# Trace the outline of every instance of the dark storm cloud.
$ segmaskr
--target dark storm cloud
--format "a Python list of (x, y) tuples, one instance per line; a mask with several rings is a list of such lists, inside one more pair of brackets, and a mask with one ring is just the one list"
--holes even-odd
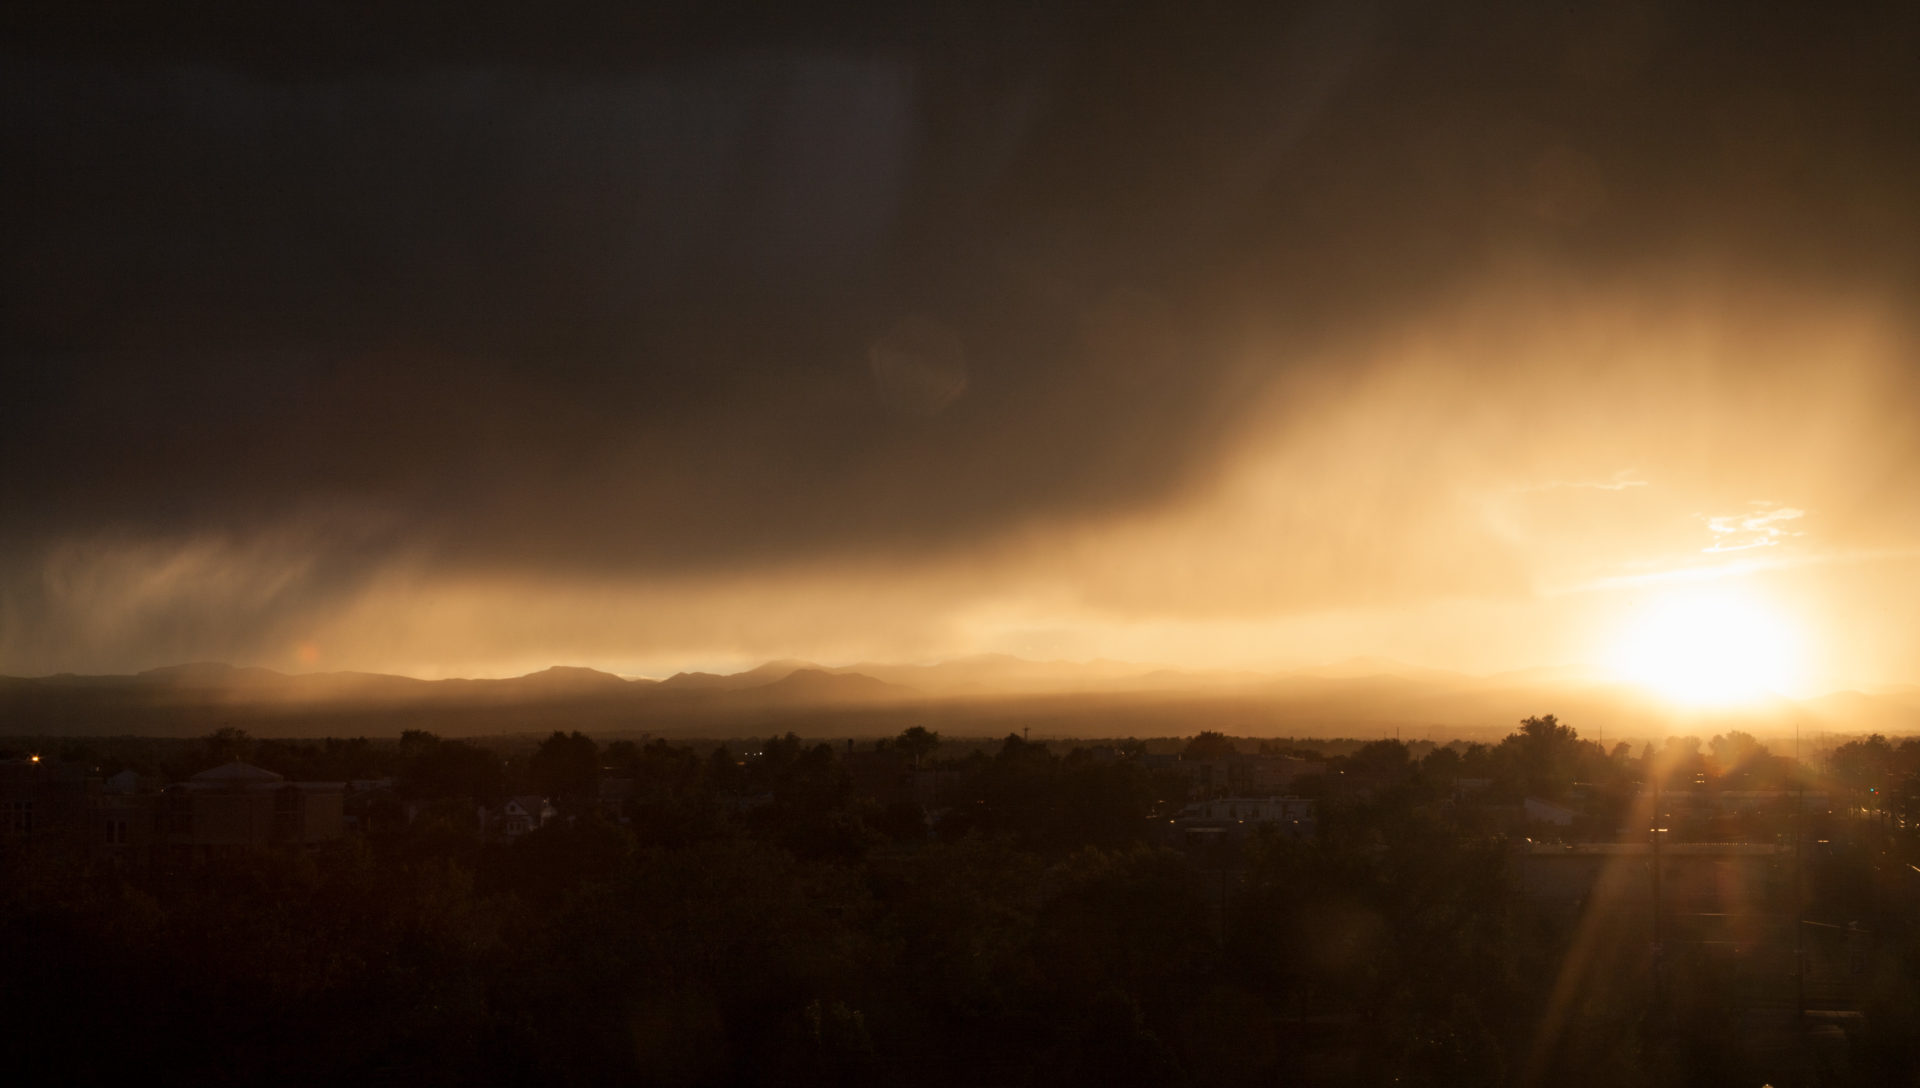
[(1915, 232), (1914, 14), (1620, 5), (1570, 13), (1530, 4), (1463, 6), (1329, 4), (906, 17), (882, 12), (749, 20), (668, 9), (532, 25), (491, 6), (447, 24), (378, 7), (325, 20), (252, 14), (161, 27), (145, 14), (19, 16), (4, 87), (5, 351), (12, 387), (0, 410), (6, 533), (20, 556), (65, 537), (262, 533), (299, 520), (346, 515), (383, 528), (332, 540), (347, 568), (404, 546), (484, 568), (686, 570), (816, 555), (917, 552), (965, 545), (1015, 526), (1149, 506), (1209, 472), (1268, 379), (1504, 260), (1603, 273), (1669, 257), (1910, 291)]

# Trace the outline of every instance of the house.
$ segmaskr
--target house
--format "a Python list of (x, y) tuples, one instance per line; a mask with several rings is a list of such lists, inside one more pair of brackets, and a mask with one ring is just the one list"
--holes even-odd
[(186, 782), (167, 787), (160, 800), (159, 839), (164, 845), (198, 850), (279, 845), (306, 845), (340, 838), (344, 831), (344, 782), (289, 782), (280, 774), (237, 760), (196, 774)]
[(557, 811), (546, 798), (535, 795), (522, 795), (508, 798), (502, 809), (498, 829), (503, 838), (513, 839), (543, 826), (557, 815)]

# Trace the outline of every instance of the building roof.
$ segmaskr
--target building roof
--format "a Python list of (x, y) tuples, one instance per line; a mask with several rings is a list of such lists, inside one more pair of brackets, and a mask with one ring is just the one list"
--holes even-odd
[(214, 785), (247, 785), (283, 781), (283, 775), (237, 760), (196, 774), (189, 781)]

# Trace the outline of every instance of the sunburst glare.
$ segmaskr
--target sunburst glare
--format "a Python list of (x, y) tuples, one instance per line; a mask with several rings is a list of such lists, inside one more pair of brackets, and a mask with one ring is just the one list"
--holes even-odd
[(1797, 626), (1766, 598), (1740, 585), (1720, 585), (1665, 593), (1636, 610), (1617, 636), (1609, 660), (1617, 676), (1677, 705), (1699, 707), (1724, 706), (1751, 702), (1769, 694), (1794, 692), (1801, 686), (1804, 670), (1802, 640)]

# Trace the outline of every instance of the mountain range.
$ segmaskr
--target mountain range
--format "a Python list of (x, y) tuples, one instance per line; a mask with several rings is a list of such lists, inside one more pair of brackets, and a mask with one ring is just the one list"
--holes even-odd
[(1526, 716), (1554, 713), (1590, 737), (1606, 740), (1644, 739), (1674, 732), (1708, 736), (1734, 728), (1781, 740), (1793, 734), (1920, 733), (1920, 687), (1838, 692), (1800, 701), (1776, 697), (1736, 709), (1683, 712), (1644, 693), (1572, 667), (1475, 676), (1369, 658), (1285, 673), (1175, 669), (1113, 661), (1041, 662), (995, 653), (930, 664), (863, 663), (841, 667), (781, 659), (735, 674), (684, 672), (663, 679), (627, 678), (589, 668), (558, 666), (513, 678), (429, 680), (359, 671), (295, 674), (215, 663), (174, 665), (132, 675), (0, 677), (0, 735), (191, 735), (235, 724), (265, 736), (392, 735), (407, 727), (457, 735), (575, 730), (742, 736), (789, 729), (807, 735), (882, 736), (919, 723), (957, 735), (991, 735), (1024, 728), (1055, 736), (1185, 735), (1207, 728), (1242, 735), (1496, 739)]

